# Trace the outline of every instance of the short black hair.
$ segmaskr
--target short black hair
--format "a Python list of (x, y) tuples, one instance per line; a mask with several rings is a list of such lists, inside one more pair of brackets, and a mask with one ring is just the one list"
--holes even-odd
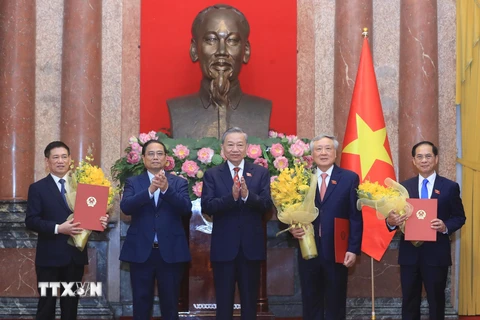
[(69, 148), (64, 142), (60, 141), (52, 141), (54, 142), (50, 142), (46, 147), (44, 151), (44, 154), (45, 158), (49, 158), (51, 150), (57, 148), (65, 148), (67, 151), (69, 156), (70, 154), (70, 150)]
[(416, 155), (416, 149), (421, 145), (429, 145), (432, 147), (432, 151), (434, 154), (434, 156), (437, 156), (438, 154), (438, 149), (432, 142), (428, 141), (421, 141), (414, 145), (412, 149), (412, 157), (415, 157)]
[(147, 146), (153, 143), (157, 143), (163, 146), (165, 154), (169, 154), (168, 153), (166, 146), (161, 141), (154, 139), (148, 141), (143, 145), (142, 150), (142, 155), (145, 156), (145, 151), (147, 148)]

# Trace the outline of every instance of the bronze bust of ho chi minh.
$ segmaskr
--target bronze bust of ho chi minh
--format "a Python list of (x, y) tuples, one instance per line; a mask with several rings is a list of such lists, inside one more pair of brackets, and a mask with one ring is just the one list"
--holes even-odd
[(247, 63), (250, 58), (251, 50), (248, 38), (250, 31), (249, 23), (240, 11), (228, 5), (214, 5), (202, 10), (196, 17), (192, 25), (192, 36), (190, 50), (190, 56), (193, 62), (199, 61), (203, 77), (199, 92), (194, 94), (175, 98), (167, 100), (170, 117), (173, 138), (198, 138), (210, 136), (219, 138), (228, 128), (236, 126), (241, 128), (250, 135), (264, 138), (268, 136), (269, 124), (272, 104), (270, 100), (242, 93), (238, 77), (243, 63)]

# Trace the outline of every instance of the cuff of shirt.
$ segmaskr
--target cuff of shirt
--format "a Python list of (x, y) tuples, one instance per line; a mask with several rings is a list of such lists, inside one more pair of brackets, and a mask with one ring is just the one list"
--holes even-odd
[(387, 220), (386, 222), (387, 226), (390, 230), (394, 230), (396, 227), (395, 226), (391, 226), (388, 222)]
[(58, 224), (55, 224), (54, 234), (58, 234), (58, 230), (59, 226)]

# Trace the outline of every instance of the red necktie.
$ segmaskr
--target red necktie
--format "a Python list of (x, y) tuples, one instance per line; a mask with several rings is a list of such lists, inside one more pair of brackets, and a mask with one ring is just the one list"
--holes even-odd
[(235, 173), (234, 172), (234, 176), (233, 180), (234, 184), (236, 184), (240, 189), (240, 181), (238, 173), (240, 169), (239, 167), (236, 167), (233, 169)]
[(327, 188), (326, 183), (326, 177), (329, 175), (326, 173), (322, 173), (321, 175), (322, 179), (322, 183), (320, 189), (320, 196), (322, 201), (323, 201), (326, 191)]

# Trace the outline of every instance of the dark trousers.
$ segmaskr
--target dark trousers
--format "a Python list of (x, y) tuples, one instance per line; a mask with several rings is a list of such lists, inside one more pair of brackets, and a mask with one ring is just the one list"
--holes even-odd
[[(36, 266), (37, 282), (81, 282), (84, 274), (84, 265), (77, 265), (72, 262), (66, 266), (58, 267), (54, 267)], [(55, 320), (55, 310), (57, 297), (52, 295), (52, 289), (47, 289), (47, 297), (40, 297), (38, 302), (36, 318), (38, 320)], [(64, 320), (77, 320), (78, 296), (72, 297), (65, 296), (67, 297), (60, 297), (61, 319)], [(59, 297), (62, 292), (62, 288), (60, 288), (60, 293), (56, 293)], [(76, 290), (75, 286), (72, 291)], [(38, 290), (40, 295), (40, 287)]]
[(221, 320), (228, 320), (233, 319), (234, 296), (235, 290), (235, 283), (237, 283), (240, 295), (241, 305), (241, 320), (252, 320), (256, 319), (256, 307), (258, 296), (258, 291), (260, 279), (260, 272), (261, 260), (249, 260), (245, 257), (241, 248), (240, 249), (238, 255), (233, 261), (221, 262), (212, 262), (217, 307), (216, 314), (216, 319)]
[(154, 284), (156, 279), (160, 303), (160, 307), (162, 320), (174, 320), (178, 319), (178, 303), (181, 280), (186, 263), (168, 263), (163, 260), (161, 256), (158, 248), (152, 250), (148, 259), (143, 263), (130, 263), (130, 276), (132, 284), (133, 310), (133, 319), (140, 320), (150, 319), (152, 315), (152, 311), (154, 295)]
[(421, 320), (420, 308), (422, 291), (422, 281), (426, 292), (429, 306), (429, 319), (436, 320), (440, 320), (444, 319), (445, 313), (445, 293), (448, 271), (448, 266), (429, 266), (422, 264), (418, 265), (401, 265), (400, 269), (402, 292), (403, 299), (402, 302), (402, 320)]
[(298, 260), (299, 264), (299, 273), (302, 291), (303, 319), (310, 320), (321, 320), (325, 319), (329, 320), (346, 319), (346, 302), (347, 290), (348, 268), (333, 261), (329, 261), (325, 260), (321, 247), (321, 240), (317, 239), (316, 243), (319, 256), (315, 258), (308, 260), (303, 259), (299, 250)]

